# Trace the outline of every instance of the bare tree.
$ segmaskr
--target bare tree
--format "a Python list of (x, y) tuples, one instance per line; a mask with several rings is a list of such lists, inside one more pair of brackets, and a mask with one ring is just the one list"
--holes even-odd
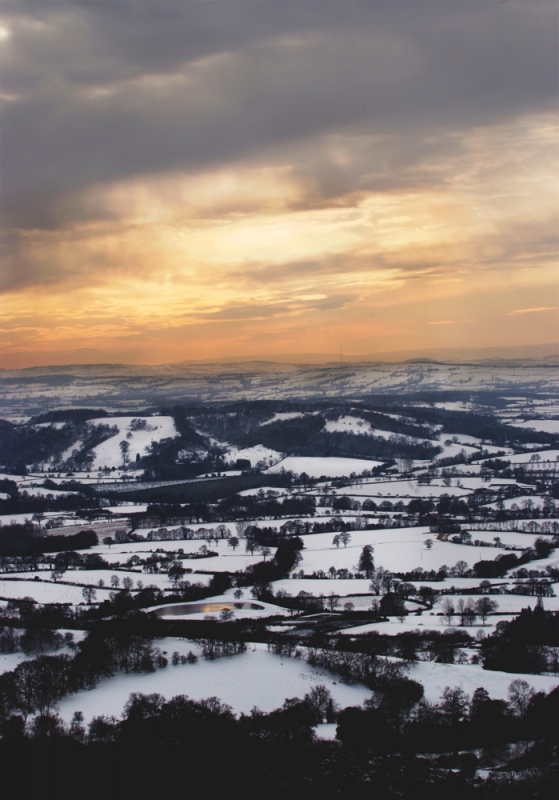
[(240, 521), (236, 522), (235, 527), (239, 538), (244, 538), (246, 531), (249, 526), (249, 522), (245, 520)]
[(327, 601), (329, 605), (331, 611), (334, 611), (340, 601), (339, 596), (335, 595), (334, 592), (331, 592), (327, 599)]
[(304, 699), (308, 704), (314, 717), (315, 723), (322, 723), (326, 716), (329, 706), (332, 701), (331, 695), (328, 689), (323, 684), (318, 684), (311, 689), (304, 697)]
[(349, 532), (345, 531), (340, 534), (340, 539), (344, 546), (344, 548), (348, 546), (346, 545), (350, 542), (351, 538), (351, 534)]
[(456, 723), (466, 715), (469, 705), (469, 697), (459, 686), (451, 687), (447, 687), (443, 690), (441, 707), (444, 712), (450, 719), (451, 723)]
[(509, 702), (515, 714), (521, 717), (525, 716), (530, 702), (535, 693), (533, 688), (524, 679), (517, 679), (512, 681), (508, 688)]
[(485, 624), (487, 617), (492, 613), (496, 611), (498, 607), (498, 603), (486, 596), (484, 596), (477, 601), (475, 605), (475, 610), (478, 616), (482, 619), (482, 623)]
[(82, 589), (82, 595), (87, 603), (90, 604), (96, 599), (96, 591), (92, 586), (87, 586)]
[(442, 612), (444, 616), (447, 620), (449, 627), (453, 617), (455, 613), (455, 608), (453, 603), (451, 599), (447, 597), (443, 601), (441, 607)]
[(119, 444), (120, 452), (121, 450), (123, 468), (128, 464), (130, 456), (129, 455), (130, 448), (130, 444), (127, 440), (122, 440)]

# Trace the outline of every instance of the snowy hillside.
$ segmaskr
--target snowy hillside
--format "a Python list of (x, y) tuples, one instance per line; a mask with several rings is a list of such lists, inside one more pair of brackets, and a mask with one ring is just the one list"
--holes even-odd
[[(129, 461), (134, 462), (137, 455), (142, 456), (147, 453), (152, 442), (157, 442), (167, 438), (174, 438), (178, 435), (173, 418), (169, 416), (139, 417), (110, 417), (110, 424), (118, 427), (120, 432), (93, 448), (94, 458), (93, 469), (109, 468), (122, 466), (123, 462), (122, 442), (126, 442), (129, 446), (126, 452)], [(91, 425), (107, 424), (107, 418), (90, 420)], [(133, 425), (134, 419), (139, 424)]]

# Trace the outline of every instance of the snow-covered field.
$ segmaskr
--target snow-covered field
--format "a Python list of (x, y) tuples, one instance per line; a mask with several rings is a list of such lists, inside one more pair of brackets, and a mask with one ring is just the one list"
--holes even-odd
[[(327, 687), (335, 700), (342, 707), (361, 704), (371, 693), (366, 687), (358, 685), (345, 685), (323, 670), (310, 666), (302, 660), (280, 657), (267, 652), (265, 644), (256, 643), (249, 646), (247, 653), (229, 658), (168, 667), (147, 675), (127, 674), (103, 680), (94, 691), (82, 691), (67, 697), (60, 702), (60, 716), (69, 722), (76, 710), (82, 711), (86, 722), (101, 714), (120, 716), (131, 692), (151, 693), (156, 692), (169, 699), (175, 695), (184, 694), (195, 700), (216, 696), (223, 702), (231, 706), (236, 713), (248, 713), (255, 706), (266, 712), (281, 706), (286, 698), (302, 697), (314, 686), (321, 684)], [(169, 657), (173, 651), (197, 652), (195, 646), (186, 640), (166, 639), (156, 643)]]
[[(27, 655), (21, 651), (13, 653), (0, 653), (0, 675), (6, 672), (12, 671), (22, 662), (36, 658), (36, 654), (31, 654)], [(71, 633), (74, 643), (82, 641), (86, 635), (85, 631), (79, 630), (72, 630), (60, 629), (57, 631), (61, 634)], [(72, 655), (72, 649), (65, 646), (54, 652), (54, 654), (67, 654)]]
[[(515, 615), (519, 614), (523, 608), (535, 608), (539, 599), (533, 596), (510, 594), (500, 594), (498, 595), (491, 595), (491, 599), (497, 602), (499, 612)], [(545, 597), (540, 599), (545, 609), (551, 611), (559, 611), (559, 597)], [(460, 596), (467, 601), (468, 597), (463, 595), (455, 596), (450, 596), (455, 605)], [(449, 579), (446, 585), (452, 585), (453, 581)], [(471, 599), (477, 600), (479, 596), (475, 596)], [(437, 606), (436, 610), (440, 610)]]
[(472, 457), (479, 453), (479, 449), (466, 444), (456, 443), (452, 442), (449, 444), (446, 443), (449, 435), (445, 434), (439, 438), (439, 440), (433, 443), (441, 448), (442, 452), (437, 456), (435, 461), (442, 458), (453, 458), (463, 453), (467, 457)]
[(123, 503), (118, 505), (110, 506), (106, 506), (105, 509), (116, 515), (127, 515), (133, 513), (144, 513), (147, 509), (147, 504), (139, 503)]
[[(527, 502), (531, 508), (535, 508), (542, 509), (544, 502), (544, 497), (537, 495), (519, 495), (519, 496), (502, 499), (503, 508), (509, 510), (515, 507), (518, 509), (522, 509)], [(497, 508), (497, 502), (492, 502), (494, 503), (486, 504), (488, 508)]]
[(299, 412), (285, 412), (283, 413), (274, 413), (272, 418), (262, 423), (262, 426), (268, 425), (277, 422), (279, 422), (307, 416), (305, 413)]
[(67, 582), (98, 587), (99, 580), (103, 580), (105, 584), (105, 588), (114, 589), (110, 581), (113, 576), (118, 577), (120, 587), (124, 579), (128, 578), (132, 580), (134, 585), (134, 589), (138, 588), (137, 584), (139, 580), (145, 586), (155, 586), (161, 589), (171, 588), (172, 585), (166, 573), (145, 574), (141, 570), (135, 571), (130, 571), (120, 570), (116, 571), (102, 570), (68, 570), (64, 573), (63, 580)]
[(35, 657), (34, 655), (27, 655), (21, 651), (7, 654), (0, 654), (0, 674), (13, 671), (18, 665), (24, 661), (29, 660)]
[[(200, 620), (211, 615), (219, 626), (220, 611), (231, 608), (237, 621), (278, 616), (270, 630), (297, 632), (299, 623), (304, 627), (303, 636), (312, 630), (312, 619), (302, 622), (298, 619), (303, 612), (284, 608), (279, 605), (253, 599), (250, 587), (244, 588), (242, 598), (234, 598), (236, 574), (263, 560), (262, 551), (246, 552), (243, 535), (245, 523), (262, 527), (280, 527), (299, 518), (288, 517), (245, 519), (259, 516), (259, 506), (248, 502), (268, 493), (282, 500), (288, 497), (314, 496), (317, 500), (316, 513), (301, 520), (311, 524), (329, 522), (333, 518), (359, 527), (380, 520), (382, 524), (410, 524), (405, 528), (387, 528), (379, 530), (350, 530), (347, 546), (333, 544), (336, 533), (303, 534), (304, 548), (301, 552), (301, 561), (292, 570), (293, 575), (321, 574), (319, 579), (289, 577), (273, 582), (273, 592), (283, 591), (294, 597), (303, 592), (327, 598), (332, 594), (340, 598), (337, 609), (343, 611), (344, 603), (351, 601), (355, 611), (371, 610), (372, 602), (381, 598), (371, 592), (369, 578), (348, 578), (346, 574), (357, 572), (360, 554), (365, 545), (372, 545), (375, 565), (397, 573), (405, 573), (414, 570), (437, 571), (444, 566), (451, 574), (443, 581), (418, 580), (412, 583), (418, 588), (427, 584), (457, 604), (460, 599), (477, 601), (481, 595), (459, 595), (460, 590), (479, 589), (480, 579), (464, 577), (463, 572), (481, 560), (491, 560), (506, 553), (503, 547), (528, 548), (542, 534), (538, 531), (524, 534), (515, 532), (490, 530), (497, 508), (521, 512), (509, 516), (524, 518), (511, 523), (526, 527), (534, 515), (540, 529), (545, 518), (548, 539), (554, 517), (551, 501), (558, 502), (544, 481), (537, 485), (539, 470), (559, 471), (559, 449), (546, 450), (544, 444), (535, 442), (515, 449), (529, 452), (516, 452), (510, 447), (501, 447), (496, 443), (503, 437), (496, 435), (493, 443), (472, 435), (444, 432), (441, 417), (426, 415), (414, 417), (414, 407), (437, 408), (452, 412), (474, 411), (479, 414), (493, 414), (501, 420), (525, 430), (532, 430), (528, 437), (538, 439), (538, 432), (559, 433), (559, 417), (559, 406), (551, 400), (523, 404), (513, 387), (523, 380), (537, 381), (538, 391), (549, 392), (559, 385), (551, 370), (512, 368), (499, 372), (500, 379), (510, 381), (511, 387), (507, 407), (495, 413), (492, 408), (465, 401), (430, 403), (410, 403), (410, 407), (387, 403), (386, 407), (403, 413), (386, 413), (379, 429), (359, 415), (360, 392), (374, 390), (394, 393), (421, 382), (421, 389), (463, 388), (472, 393), (495, 381), (493, 366), (474, 369), (461, 365), (402, 365), (396, 370), (392, 366), (353, 368), (335, 375), (344, 379), (339, 384), (327, 381), (328, 375), (320, 368), (311, 373), (306, 369), (286, 365), (282, 379), (272, 377), (281, 384), (278, 394), (305, 395), (311, 385), (323, 387), (321, 399), (342, 395), (353, 399), (330, 409), (324, 429), (325, 434), (338, 432), (377, 437), (388, 440), (394, 437), (392, 444), (382, 443), (382, 450), (369, 450), (365, 452), (387, 452), (399, 436), (387, 429), (393, 427), (387, 418), (414, 424), (419, 422), (429, 430), (429, 439), (442, 450), (433, 461), (398, 458), (382, 461), (371, 458), (288, 456), (281, 452), (284, 442), (277, 430), (262, 431), (262, 439), (278, 449), (256, 444), (248, 448), (213, 438), (211, 434), (243, 443), (261, 441), (255, 437), (259, 427), (325, 412), (316, 410), (270, 413), (271, 418), (259, 425), (260, 411), (255, 425), (250, 429), (250, 413), (247, 413), (247, 429), (251, 434), (250, 438), (238, 433), (235, 422), (229, 427), (206, 422), (205, 444), (184, 474), (196, 475), (206, 469), (206, 476), (219, 479), (219, 473), (211, 471), (228, 464), (227, 476), (240, 475), (235, 466), (236, 459), (245, 459), (272, 477), (286, 470), (300, 476), (303, 472), (312, 478), (323, 478), (318, 485), (296, 482), (283, 488), (267, 486), (240, 491), (241, 501), (225, 516), (219, 506), (209, 502), (209, 516), (215, 521), (187, 525), (193, 532), (204, 528), (207, 532), (224, 523), (230, 535), (241, 539), (235, 550), (223, 539), (208, 542), (203, 539), (146, 541), (145, 537), (160, 524), (154, 511), (151, 528), (140, 528), (134, 532), (144, 539), (138, 542), (96, 546), (83, 553), (100, 554), (107, 563), (107, 568), (91, 570), (66, 570), (60, 582), (54, 583), (50, 570), (0, 574), (0, 603), (7, 606), (7, 600), (30, 597), (39, 603), (65, 603), (84, 606), (83, 586), (93, 587), (96, 592), (95, 603), (104, 600), (128, 578), (133, 581), (132, 592), (136, 593), (142, 586), (170, 590), (173, 586), (166, 572), (146, 573), (136, 562), (126, 563), (134, 554), (143, 559), (159, 551), (180, 560), (184, 568), (194, 570), (183, 576), (186, 581), (207, 586), (214, 573), (231, 573), (234, 585), (223, 594), (190, 603), (175, 603), (175, 607), (159, 606), (160, 615), (171, 619)], [(207, 662), (201, 659), (195, 664), (171, 665), (152, 674), (122, 674), (102, 681), (94, 691), (84, 691), (64, 699), (60, 705), (62, 717), (68, 721), (75, 710), (83, 710), (87, 722), (93, 715), (106, 714), (119, 716), (131, 692), (159, 692), (166, 697), (184, 693), (195, 699), (216, 696), (233, 707), (235, 712), (248, 712), (256, 705), (266, 712), (280, 706), (287, 697), (302, 697), (316, 683), (325, 684), (341, 707), (361, 704), (371, 693), (363, 686), (345, 686), (334, 676), (310, 667), (302, 660), (283, 658), (267, 653), (265, 644), (250, 645), (248, 653), (239, 656)], [(89, 484), (117, 483), (122, 487), (127, 480), (133, 490), (143, 471), (141, 463), (135, 464), (137, 455), (145, 455), (152, 443), (179, 436), (172, 416), (134, 416), (128, 409), (147, 408), (131, 402), (113, 417), (95, 417), (87, 425), (116, 425), (119, 433), (93, 448), (94, 461), (89, 472), (63, 471), (54, 475), (51, 469), (24, 475), (0, 475), (0, 479), (17, 482), (21, 495), (27, 491), (26, 504), (14, 504), (5, 490), (2, 496), (17, 512), (0, 516), (2, 524), (30, 520), (33, 514), (19, 511), (23, 508), (42, 507), (38, 498), (51, 494), (52, 508), (64, 507), (58, 497), (67, 490), (43, 488), (42, 484), (47, 477), (58, 483), (72, 479)], [(488, 529), (477, 531), (459, 516), (461, 527), (470, 532), (472, 540), (480, 540), (490, 546), (481, 547), (444, 541), (426, 527), (414, 527), (412, 518), (399, 505), (396, 511), (362, 511), (361, 504), (369, 497), (378, 505), (387, 500), (393, 505), (400, 501), (405, 508), (413, 498), (431, 498), (436, 502), (443, 495), (473, 500), (477, 523)], [(447, 665), (430, 662), (421, 662), (411, 668), (410, 677), (423, 683), (428, 701), (438, 701), (445, 686), (460, 686), (470, 694), (479, 686), (484, 686), (493, 697), (506, 697), (508, 684), (517, 677), (525, 678), (536, 689), (549, 690), (559, 683), (559, 679), (548, 676), (528, 676), (485, 671), (477, 665)], [(449, 630), (448, 621), (442, 615), (440, 597), (431, 610), (412, 600), (405, 601), (408, 615), (401, 620), (394, 616), (384, 621), (351, 626), (351, 615), (342, 616), (340, 624), (348, 636), (358, 636), (375, 631), (385, 635), (394, 635), (406, 631)], [(77, 525), (97, 530), (100, 541), (118, 527), (130, 529), (128, 515), (147, 510), (148, 504), (161, 502), (147, 494), (145, 503), (119, 503), (106, 495), (99, 505), (113, 514), (109, 523), (85, 520), (79, 511), (56, 512), (48, 510), (43, 517), (42, 525), (54, 517), (64, 522), (65, 527)], [(490, 636), (499, 622), (512, 619), (523, 608), (535, 606), (538, 598), (507, 593), (518, 581), (509, 576), (488, 581), (494, 589), (491, 597), (499, 607), (483, 624), (478, 617), (474, 625), (464, 628), (473, 638), (481, 631)], [(527, 465), (525, 482), (495, 477), (485, 465), (484, 458), (499, 452), (514, 465)], [(238, 388), (242, 396), (269, 399), (269, 380), (256, 374)], [(200, 654), (200, 647), (184, 639), (166, 639), (157, 643), (170, 660), (173, 650), (186, 655), (190, 651)], [(201, 399), (217, 400), (225, 393), (230, 402), (237, 389), (225, 388), (217, 381), (199, 395)], [(544, 575), (548, 567), (559, 568), (559, 549), (548, 558), (530, 562), (526, 569), (541, 570)], [(332, 502), (346, 495), (361, 502), (342, 514), (332, 509)], [(192, 453), (177, 442), (176, 475), (180, 476)], [(25, 657), (22, 653), (0, 656), (0, 671), (13, 669)], [(217, 557), (194, 559), (185, 556), (199, 552), (203, 545), (218, 553)], [(470, 463), (440, 465), (440, 459), (458, 456), (463, 452)], [(212, 445), (223, 449), (224, 462), (206, 459)], [(387, 471), (377, 478), (355, 477), (384, 464)], [(559, 612), (559, 597), (543, 599), (544, 608)], [(470, 496), (480, 489), (485, 493), (479, 496), (486, 501), (481, 513), (477, 513), (479, 500)], [(41, 398), (41, 403), (65, 390), (51, 387)], [(143, 487), (150, 491), (164, 485), (154, 479)], [(129, 446), (124, 448), (130, 468), (123, 470), (123, 441)], [(82, 382), (79, 388), (84, 390), (80, 403), (85, 402), (89, 384)], [(460, 417), (451, 425), (444, 425), (452, 430), (463, 428)], [(460, 616), (454, 615), (450, 628), (459, 628)], [(508, 488), (512, 486), (519, 496), (505, 498)], [(110, 391), (109, 380), (106, 385), (97, 384), (97, 391)], [(341, 580), (326, 577), (343, 569)], [(331, 736), (333, 731), (325, 725), (320, 735)], [(74, 442), (65, 455), (70, 457), (79, 443)], [(182, 514), (175, 509), (170, 519), (181, 520)], [(350, 447), (345, 451), (332, 448), (330, 452), (353, 453)], [(465, 430), (490, 430), (472, 425)], [(466, 648), (464, 653), (470, 656), (477, 650)], [(160, 523), (169, 530), (180, 526)], [(175, 384), (183, 390), (188, 380)], [(194, 411), (190, 421), (197, 431)], [(415, 437), (408, 436), (408, 443), (419, 442)], [(174, 383), (165, 383), (166, 393)], [(272, 559), (275, 547), (271, 551), (266, 560)], [(53, 427), (61, 428), (63, 423), (56, 422)], [(346, 441), (356, 442), (353, 437), (346, 437)], [(446, 465), (452, 472), (442, 472)], [(556, 582), (552, 589), (559, 594)], [(74, 389), (67, 389), (69, 398)], [(501, 546), (494, 546), (497, 537)], [(430, 549), (424, 544), (430, 539)], [(232, 607), (241, 602), (243, 607)], [(531, 513), (538, 508), (539, 514)]]
[[(231, 706), (235, 713), (247, 713), (255, 706), (265, 712), (281, 706), (285, 699), (295, 697), (301, 698), (315, 685), (322, 684), (330, 691), (334, 700), (342, 707), (362, 704), (370, 695), (370, 691), (361, 685), (345, 685), (325, 671), (293, 658), (282, 658), (267, 652), (265, 645), (257, 643), (249, 646), (247, 653), (229, 658), (168, 667), (147, 675), (123, 674), (103, 680), (94, 691), (81, 691), (62, 700), (60, 704), (60, 716), (68, 722), (76, 711), (82, 711), (86, 724), (94, 717), (102, 714), (119, 718), (131, 692), (158, 693), (169, 699), (175, 695), (184, 694), (193, 699), (200, 700), (214, 696)], [(486, 688), (492, 698), (507, 698), (508, 685), (517, 678), (526, 679), (535, 690), (549, 692), (559, 684), (559, 678), (552, 676), (529, 676), (485, 670), (476, 665), (449, 665), (432, 662), (418, 662), (411, 667), (409, 677), (423, 684), (427, 701), (439, 702), (445, 686), (458, 686), (471, 696), (480, 685)], [(190, 650), (196, 653), (197, 647), (187, 640), (165, 639), (156, 643), (169, 656), (174, 651), (185, 654)]]
[[(273, 582), (274, 592), (285, 591), (294, 596), (303, 591), (317, 596), (321, 594), (327, 595), (333, 592), (341, 596), (365, 593), (369, 593), (370, 580), (366, 579), (312, 579), (304, 578), (302, 579), (284, 579)], [(369, 606), (371, 599), (369, 596)]]
[(559, 420), (541, 419), (531, 419), (524, 422), (518, 422), (514, 423), (516, 427), (524, 428), (551, 433), (559, 433)]
[[(417, 497), (437, 498), (444, 494), (460, 497), (470, 493), (470, 489), (457, 486), (455, 479), (450, 486), (445, 486), (441, 480), (435, 479), (428, 485), (419, 484), (413, 480), (378, 481), (372, 482), (371, 481), (355, 483), (345, 487), (337, 489), (335, 493), (359, 497), (368, 497), (379, 500), (388, 499), (393, 502), (395, 498), (410, 499)], [(468, 480), (476, 482), (476, 478), (460, 478), (460, 483), (464, 484)]]
[[(93, 468), (116, 467), (123, 465), (123, 455), (119, 444), (123, 441), (129, 443), (129, 453), (130, 461), (134, 462), (137, 454), (142, 456), (147, 453), (152, 442), (158, 442), (167, 438), (173, 438), (179, 435), (175, 427), (173, 418), (169, 416), (143, 417), (122, 417), (101, 418), (90, 420), (89, 425), (109, 425), (118, 427), (120, 432), (93, 448), (95, 459)], [(142, 430), (133, 430), (131, 424), (133, 419), (138, 419), (145, 423), (146, 428)]]
[[(182, 549), (186, 553), (197, 553), (202, 545), (207, 543), (200, 539), (194, 540), (148, 541), (115, 545), (98, 545), (89, 552), (99, 552), (108, 563), (123, 562), (135, 554), (143, 558), (161, 548), (166, 552), (177, 554), (177, 558), (181, 557), (178, 551)], [(225, 540), (212, 541), (208, 548), (219, 553), (218, 557), (211, 557), (199, 559), (192, 559), (184, 558), (182, 565), (186, 568), (215, 571), (231, 571), (244, 570), (249, 565), (262, 560), (262, 556), (256, 553), (252, 555), (245, 551), (244, 542), (234, 551)], [(145, 579), (148, 583), (151, 575), (145, 575)], [(191, 576), (184, 576), (190, 580)]]
[(526, 681), (537, 691), (549, 692), (559, 684), (559, 677), (536, 675), (525, 675), (485, 670), (479, 665), (448, 665), (430, 661), (417, 663), (411, 668), (409, 677), (423, 684), (425, 691), (425, 698), (431, 702), (439, 702), (445, 686), (458, 686), (470, 696), (480, 686), (486, 689), (491, 697), (495, 699), (507, 699), (507, 690), (512, 681), (519, 678)]
[[(490, 531), (470, 530), (471, 539), (491, 543), (497, 538), (501, 541), (503, 545), (525, 548), (532, 546), (536, 538), (540, 538), (540, 534), (520, 533), (504, 531), (499, 532), (495, 531)], [(467, 528), (467, 524), (463, 527)]]
[[(68, 603), (76, 605), (84, 602), (81, 587), (48, 581), (22, 580), (16, 580), (0, 579), (0, 597), (10, 599), (30, 598), (39, 603)], [(97, 601), (101, 600), (108, 596), (109, 589), (97, 589)]]
[(515, 615), (490, 616), (484, 625), (479, 622), (472, 626), (464, 627), (460, 626), (458, 617), (454, 617), (450, 628), (444, 618), (435, 612), (426, 612), (420, 615), (411, 614), (400, 620), (395, 617), (390, 617), (387, 621), (367, 623), (343, 629), (341, 633), (352, 636), (364, 635), (376, 632), (383, 635), (394, 636), (403, 633), (414, 631), (425, 632), (430, 630), (439, 632), (449, 630), (455, 630), (464, 631), (474, 638), (480, 629), (484, 634), (490, 635), (499, 621), (510, 621)]
[(50, 495), (54, 497), (58, 497), (71, 495), (76, 493), (68, 490), (58, 490), (36, 486), (28, 485), (21, 488), (20, 491), (22, 495), (34, 496), (37, 497)]
[(239, 459), (248, 459), (251, 463), (251, 467), (271, 465), (280, 461), (285, 456), (282, 453), (259, 444), (248, 448), (241, 448), (231, 445), (227, 445), (227, 457), (231, 463)]
[(318, 478), (323, 476), (328, 477), (339, 477), (350, 476), (354, 473), (359, 474), (366, 470), (370, 470), (383, 463), (379, 461), (361, 459), (326, 457), (322, 458), (316, 457), (300, 457), (292, 456), (286, 458), (269, 468), (267, 472), (275, 475), (283, 470), (292, 471), (296, 474), (306, 473), (310, 477)]
[(326, 432), (339, 432), (352, 433), (360, 435), (372, 435), (383, 438), (388, 438), (394, 435), (393, 432), (375, 428), (367, 421), (357, 417), (351, 416), (344, 416), (334, 420), (328, 420), (325, 425), (323, 430)]
[(264, 486), (264, 487), (249, 489), (238, 492), (238, 495), (242, 497), (246, 497), (258, 495), (262, 492), (266, 494), (268, 493), (272, 496), (289, 495), (293, 493), (293, 490), (281, 487), (270, 487)]
[(540, 461), (536, 463), (539, 469), (542, 462), (556, 462), (559, 457), (559, 450), (555, 449), (532, 451), (528, 453), (521, 453), (506, 457), (512, 464), (534, 462), (534, 456), (539, 456)]
[[(381, 530), (352, 531), (350, 543), (345, 547), (336, 548), (332, 543), (334, 534), (315, 534), (302, 537), (306, 548), (301, 551), (302, 561), (299, 567), (308, 572), (319, 570), (327, 571), (331, 567), (355, 570), (363, 547), (368, 544), (373, 546), (375, 565), (397, 572), (410, 571), (419, 567), (425, 570), (438, 569), (444, 565), (451, 568), (459, 561), (465, 561), (470, 567), (479, 560), (493, 559), (503, 553), (502, 549), (491, 547), (478, 548), (439, 540), (429, 533), (428, 528), (415, 527)], [(434, 546), (429, 550), (425, 545), (426, 538), (431, 538)]]

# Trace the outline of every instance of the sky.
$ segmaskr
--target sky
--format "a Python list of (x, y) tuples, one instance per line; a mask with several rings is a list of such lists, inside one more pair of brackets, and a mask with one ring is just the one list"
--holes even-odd
[(158, 363), (280, 353), (344, 353), (356, 355), (423, 348), (531, 345), (558, 341), (558, 4), (536, 0), (408, 0), (365, 1), (309, 0), (184, 0), (8, 0), (0, 2), (1, 102), (2, 313), (0, 363), (3, 368), (72, 363)]

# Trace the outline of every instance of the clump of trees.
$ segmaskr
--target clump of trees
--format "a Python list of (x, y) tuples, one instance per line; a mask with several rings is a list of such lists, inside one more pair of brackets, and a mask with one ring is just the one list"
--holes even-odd
[(528, 608), (522, 609), (521, 613), (512, 620), (498, 622), (493, 636), (486, 638), (482, 643), (484, 669), (533, 674), (544, 672), (559, 674), (559, 664), (557, 648), (559, 647), (559, 613), (546, 611), (539, 602), (534, 609)]
[(15, 523), (0, 527), (0, 556), (27, 556), (60, 551), (70, 551), (87, 549), (98, 544), (98, 537), (94, 530), (85, 530), (69, 536), (57, 535), (51, 535), (45, 536), (41, 530), (30, 522), (20, 524)]

